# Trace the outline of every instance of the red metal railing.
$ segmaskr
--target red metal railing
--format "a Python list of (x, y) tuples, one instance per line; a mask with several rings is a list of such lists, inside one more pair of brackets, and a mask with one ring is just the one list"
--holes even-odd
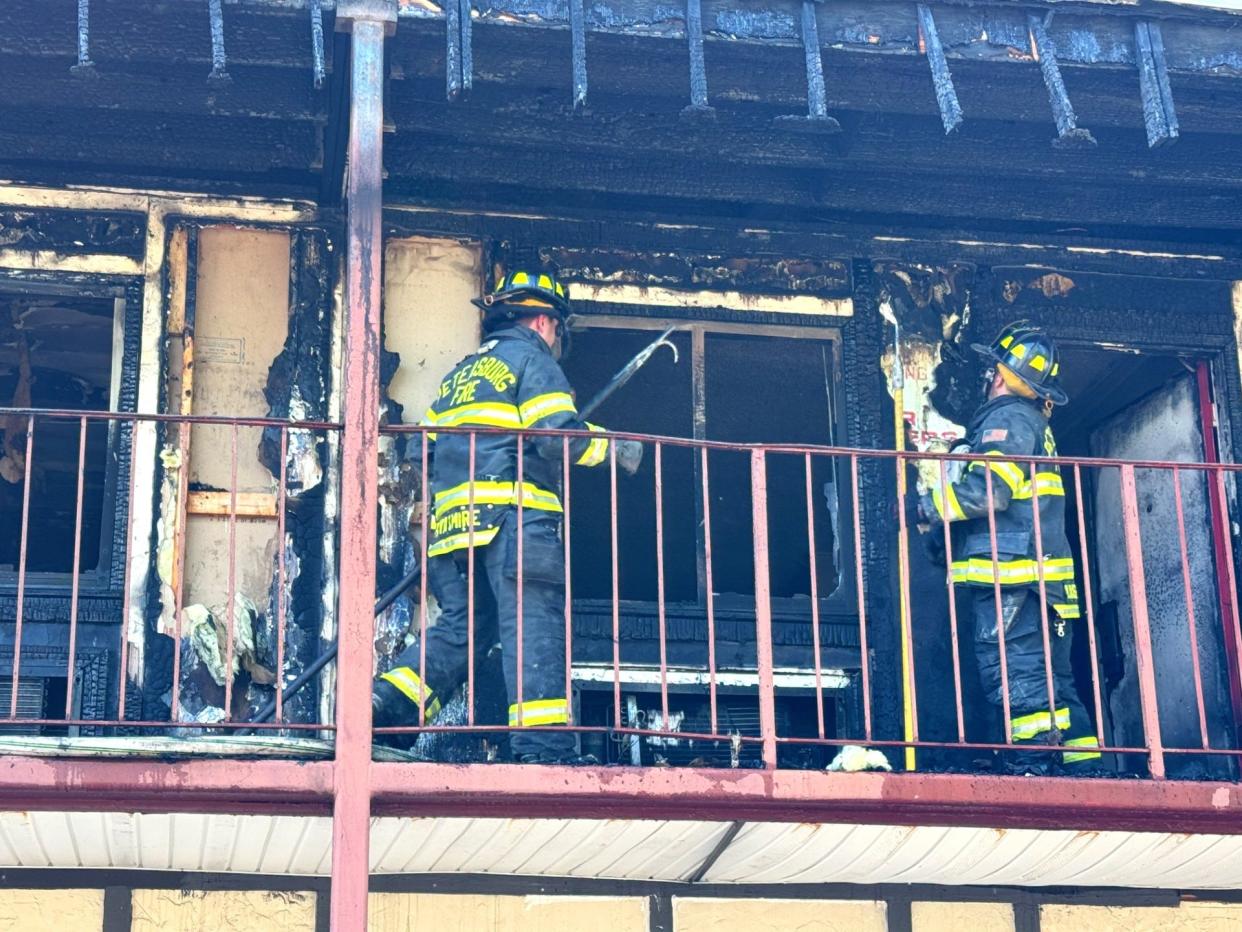
[[(657, 591), (654, 607), (657, 665), (640, 671), (658, 702), (645, 726), (626, 720), (625, 709), (636, 675), (623, 656), (634, 605), (621, 597), (620, 581), (627, 556), (619, 525), (620, 503), (615, 448), (609, 447), (607, 504), (592, 503), (594, 516), (609, 523), (612, 637), (610, 670), (593, 680), (611, 691), (611, 721), (586, 721), (571, 706), (567, 723), (535, 730), (606, 734), (616, 740), (754, 746), (762, 767), (786, 766), (785, 753), (798, 747), (834, 751), (850, 744), (892, 750), (1003, 752), (1014, 749), (1013, 716), (1010, 699), (1011, 659), (999, 638), (1002, 711), (990, 735), (971, 734), (968, 694), (975, 667), (963, 654), (969, 631), (963, 631), (960, 600), (979, 588), (954, 581), (952, 572), (938, 568), (944, 610), (920, 603), (911, 609), (912, 564), (917, 562), (916, 532), (893, 502), (895, 462), (934, 461), (943, 482), (954, 463), (968, 464), (971, 456), (905, 454), (841, 448), (717, 443), (615, 433), (648, 444), (651, 468), (625, 483), (649, 482), (654, 499)], [(1229, 693), (1239, 673), (1228, 660), (1241, 641), (1234, 597), (1220, 606), (1218, 590), (1236, 594), (1231, 540), (1207, 535), (1215, 502), (1226, 501), (1227, 476), (1238, 469), (1230, 465), (1047, 457), (1019, 463), (1033, 474), (1059, 466), (1062, 481), (1048, 488), (1032, 482), (1035, 552), (1046, 553), (1039, 501), (1065, 487), (1068, 534), (1083, 618), (1069, 622), (1080, 640), (1079, 693), (1105, 761), (1124, 772), (1135, 754), (1153, 778), (1165, 778), (1169, 756), (1237, 758)], [(669, 662), (665, 524), (665, 452), (690, 447), (699, 465), (703, 533), (700, 544), (707, 584), (698, 605), (704, 624), (703, 664), (690, 685)], [(752, 538), (727, 544), (750, 549), (754, 569), (751, 641), (753, 663), (723, 672), (718, 665), (717, 602), (713, 576), (712, 499), (708, 455), (724, 452), (749, 458)], [(772, 572), (768, 505), (775, 496), (803, 498), (809, 598), (801, 602), (810, 640), (799, 665), (804, 685), (790, 688), (791, 673), (774, 662)], [(820, 460), (832, 460), (843, 490), (836, 539), (853, 543), (853, 566), (838, 569), (853, 576), (852, 619), (858, 647), (852, 669), (826, 666), (821, 636), (829, 607), (840, 625), (842, 608), (821, 598), (813, 469)], [(476, 547), (465, 554), (469, 584), (465, 721), (431, 721), (422, 705), (407, 726), (376, 729), (382, 736), (445, 732), (494, 737), (519, 728), (477, 720), (476, 618)], [(573, 557), (571, 508), (588, 507), (572, 494), (580, 469), (569, 465), (571, 433), (563, 433), (561, 474), (566, 582), (564, 595), (565, 693), (572, 698), (575, 687)], [(1110, 706), (1099, 640), (1100, 579), (1094, 560), (1103, 550), (1109, 566), (1110, 602), (1125, 601), (1130, 610), (1118, 614), (1111, 660), (1124, 682), (1113, 706), (1137, 697), (1137, 729), (1121, 725), (1129, 710)], [(1054, 722), (1063, 699), (1054, 680), (1050, 626), (1059, 622), (1049, 605), (1045, 563), (1036, 560), (1046, 707)], [(1166, 738), (1161, 716), (1180, 728), (1178, 668), (1164, 657), (1189, 661), (1185, 671), (1193, 681), (1195, 742)], [(754, 706), (758, 726), (746, 734), (720, 722), (721, 676), (728, 673), (734, 698), (740, 693)], [(882, 688), (897, 689), (913, 709), (911, 734), (882, 725), (877, 710)], [(893, 644), (903, 638), (912, 646), (908, 683), (890, 669), (876, 669), (875, 642)], [(516, 677), (508, 700), (522, 705), (524, 641), (522, 550), (518, 543)], [(906, 564), (890, 577), (877, 574), (862, 557), (864, 540), (890, 542), (890, 569), (899, 558)], [(998, 545), (995, 515), (987, 523), (998, 629), (1002, 629), (998, 565), (1006, 556)], [(769, 485), (769, 463), (800, 459), (802, 479), (775, 489)], [(419, 681), (427, 679), (427, 587), (418, 603)], [(430, 465), (430, 446), (421, 427), (388, 428), (416, 445), (423, 476)], [(1165, 590), (1172, 579), (1183, 590), (1178, 600), (1162, 589), (1158, 619), (1151, 616), (1147, 577), (1156, 571)], [(677, 707), (695, 700), (706, 704), (702, 728), (680, 726)], [(840, 713), (843, 703), (856, 705), (857, 728), (828, 722), (829, 708)], [(814, 706), (778, 716), (778, 702), (810, 692)], [(826, 681), (838, 686), (843, 675), (860, 685), (853, 697), (840, 694), (828, 705)], [(947, 735), (928, 725), (931, 708), (952, 708)], [(439, 433), (468, 433), (472, 470), (478, 438), (497, 431), (440, 428)], [(955, 533), (947, 526), (938, 529), (947, 565), (954, 561)], [(514, 443), (519, 483), (534, 447)], [(1059, 756), (1065, 749), (1053, 743), (1022, 743), (1022, 749)], [(876, 605), (907, 605), (906, 611), (877, 616)], [(987, 497), (994, 503), (993, 471), (984, 469)], [(1188, 531), (1187, 496), (1193, 494), (1195, 523)], [(677, 501), (674, 514), (693, 513), (693, 502)], [(420, 506), (424, 528), (432, 513), (425, 495)], [(1115, 489), (1109, 515), (1100, 488)], [(1137, 740), (1109, 742), (1109, 732), (1130, 734)], [(928, 663), (927, 651), (939, 645), (940, 660)], [(1116, 533), (1091, 523), (1117, 521)], [(1214, 566), (1228, 567), (1227, 579), (1217, 579)], [(893, 577), (904, 599), (890, 598)], [(1213, 615), (1211, 630), (1204, 629), (1204, 610)], [(527, 441), (544, 432), (527, 431)]]
[[(5, 530), (19, 537), (16, 558), (7, 579), (0, 582), (13, 596), (14, 616), (0, 631), (12, 654), (7, 714), (0, 715), (0, 737), (19, 723), (22, 728), (90, 728), (95, 734), (167, 732), (174, 725), (179, 734), (259, 729), (310, 732), (332, 728), (330, 721), (284, 721), (283, 689), (274, 689), (277, 711), (273, 722), (253, 723), (236, 714), (234, 667), (240, 655), (235, 606), (242, 587), (237, 573), (239, 520), (265, 519), (273, 523), (275, 547), (271, 606), (258, 604), (252, 627), (271, 626), (271, 643), (263, 658), (281, 683), (286, 664), (289, 581), (286, 552), (286, 521), (292, 491), (288, 474), (290, 436), (312, 445), (340, 428), (330, 423), (259, 418), (236, 418), (5, 408), (0, 413), (9, 425), (22, 424), (24, 435), (19, 515)], [(224, 611), (213, 613), (212, 625), (223, 624), (219, 650), (223, 693), (218, 715), (205, 720), (186, 720), (182, 700), (187, 687), (182, 668), (189, 632), (185, 627), (186, 561), (190, 529), (188, 504), (193, 493), (207, 492), (215, 503), (206, 513), (224, 518), (226, 546), (220, 565), (208, 568), (224, 582)], [(49, 531), (34, 524), (42, 506), (57, 507), (55, 502), (39, 502), (40, 477), (54, 466), (55, 455), (44, 450), (58, 440), (64, 445), (67, 426), (76, 436), (76, 474), (70, 572), (33, 572), (29, 565), (32, 538)], [(64, 620), (65, 655), (63, 717), (46, 705), (40, 713), (19, 715), (19, 687), (35, 677), (23, 669), (23, 652), (32, 624), (59, 626)], [(172, 637), (168, 719), (126, 716), (132, 680), (148, 671), (130, 671), (131, 619), (139, 620), (143, 640)], [(87, 718), (75, 713), (77, 663), (81, 653), (80, 604), (86, 595), (118, 612), (108, 625), (92, 624), (92, 650), (110, 659), (108, 694), (91, 696), (94, 707), (109, 711)], [(112, 510), (125, 528), (114, 568), (102, 564), (92, 575), (83, 571), (84, 528), (108, 529)], [(132, 542), (151, 539), (151, 528), (135, 529), (135, 512), (141, 500), (151, 501), (161, 481), (176, 489), (148, 519), (158, 524), (171, 549), (171, 561), (163, 561), (145, 548), (136, 555), (130, 552)], [(238, 473), (243, 450), (255, 446), (266, 431), (280, 463), (259, 492), (240, 488)], [(204, 433), (194, 454), (198, 462), (228, 462), (226, 488), (201, 489), (191, 480), (190, 439), (194, 428)], [(158, 575), (162, 592), (159, 600), (134, 593), (135, 573)], [(37, 587), (42, 605), (39, 617), (30, 617), (29, 595)], [(86, 504), (88, 474), (103, 488)], [(38, 678), (55, 677), (43, 664)], [(152, 630), (162, 615), (164, 627), (160, 634)], [(155, 467), (157, 455), (164, 463), (162, 477)], [(145, 462), (135, 459), (145, 449)], [(90, 517), (87, 507), (101, 511)]]
[[(557, 432), (565, 587), (556, 625), (564, 630), (564, 695), (592, 695), (590, 708), (570, 702), (565, 725), (512, 726), (480, 714), (482, 695), (506, 688), (477, 665), (483, 609), (475, 597), (482, 580), (477, 547), (466, 548), (468, 661), (461, 685), (463, 720), (432, 719), (421, 702), (406, 725), (376, 729), (383, 741), (435, 733), (497, 743), (520, 728), (570, 732), (629, 763), (676, 746), (700, 749), (735, 766), (820, 766), (844, 745), (919, 750), (921, 770), (960, 752), (1003, 754), (1014, 747), (1009, 681), (1013, 662), (999, 639), (1002, 711), (988, 727), (978, 725), (966, 597), (977, 590), (920, 561), (922, 537), (894, 504), (896, 462), (936, 461), (941, 480), (971, 457), (793, 445), (751, 445), (620, 434), (648, 445), (648, 462), (636, 478), (619, 476), (615, 445), (610, 445), (601, 500), (583, 499), (570, 448), (578, 433)], [(5, 727), (220, 734), (254, 729), (299, 734), (332, 731), (314, 710), (287, 721), (283, 690), (251, 688), (251, 703), (275, 694), (275, 719), (257, 724), (237, 702), (235, 675), (223, 676), (218, 716), (191, 721), (183, 715), (187, 536), (195, 533), (185, 512), (191, 495), (190, 431), (211, 429), (226, 443), (193, 445), (193, 458), (226, 460), (227, 485), (212, 489), (224, 527), (223, 559), (214, 570), (225, 598), (218, 648), (226, 675), (240, 652), (233, 607), (242, 585), (238, 572), (239, 524), (254, 491), (241, 488), (238, 468), (264, 433), (280, 460), (265, 484), (276, 541), (271, 604), (261, 604), (255, 625), (271, 633), (255, 650), (285, 684), (290, 647), (286, 517), (295, 506), (288, 469), (291, 439), (320, 442), (340, 426), (322, 422), (4, 409), (0, 415), (25, 422), (16, 563), (8, 581), (15, 617), (0, 633), (14, 648)], [(1242, 650), (1232, 544), (1223, 510), (1234, 465), (1057, 458), (1021, 463), (1034, 473), (1055, 463), (1061, 470), (1082, 619), (1073, 622), (1079, 640), (1078, 691), (1104, 757), (1123, 772), (1143, 768), (1156, 779), (1180, 775), (1172, 760), (1237, 759), (1231, 694), (1240, 682), (1231, 658)], [(108, 634), (115, 673), (104, 716), (77, 715), (76, 666), (83, 652), (82, 599), (101, 595), (82, 563), (88, 473), (122, 460), (136, 464), (113, 483), (126, 543), (151, 535), (135, 526), (135, 502), (154, 497), (155, 461), (158, 450), (181, 452), (174, 493), (153, 516), (171, 537), (173, 559), (160, 604), (134, 590), (134, 573), (162, 572), (151, 554), (123, 555), (123, 584), (104, 592), (118, 602), (120, 624)], [(40, 491), (41, 438), (54, 423), (76, 436), (71, 571), (52, 578), (29, 571), (28, 556)], [(576, 631), (574, 513), (581, 509), (585, 520), (607, 521), (607, 608), (611, 632), (604, 654), (583, 662), (584, 637)], [(144, 619), (148, 638), (172, 638), (168, 719), (126, 717), (131, 617)], [(19, 687), (33, 675), (21, 667), (30, 624), (63, 622), (65, 708), (19, 716)], [(622, 596), (633, 527), (622, 533), (622, 502), (649, 495), (653, 504), (655, 598), (645, 608)], [(716, 456), (743, 458), (749, 475), (749, 538), (713, 537)], [(699, 507), (700, 599), (688, 606), (669, 599), (668, 528)], [(524, 660), (532, 638), (524, 580), (525, 536), (518, 535), (515, 676), (505, 699), (521, 707), (528, 691)], [(804, 535), (804, 598), (774, 596), (772, 578), (790, 570), (774, 558), (774, 536)], [(744, 609), (723, 604), (717, 562), (744, 550), (753, 569)], [(419, 679), (425, 682), (433, 611), (429, 585), (409, 593)], [(1048, 582), (1039, 562), (1042, 670), (1052, 719), (1059, 705), (1053, 674)], [(430, 473), (433, 447), (423, 427), (384, 428), (406, 439), (420, 477)], [(694, 501), (668, 501), (671, 450), (685, 450), (675, 468), (695, 468)], [(825, 526), (814, 478), (825, 463), (836, 477), (837, 523)], [(29, 618), (30, 591), (63, 600), (64, 618)], [(506, 431), (439, 428), (438, 434), (468, 436), (470, 470), (476, 465), (479, 438)], [(822, 570), (825, 532), (842, 558), (830, 583)], [(798, 522), (772, 525), (772, 504), (797, 501)], [(514, 440), (514, 460), (520, 484), (536, 451)], [(891, 711), (902, 700), (913, 709), (911, 733), (903, 734)], [(994, 517), (986, 522), (993, 570), (1002, 558)], [(414, 506), (422, 528), (429, 527), (434, 505), (424, 493)], [(911, 647), (908, 677), (903, 683), (895, 646), (904, 639)], [(948, 527), (937, 530), (949, 564), (958, 541)], [(652, 634), (636, 636), (636, 618), (647, 612)], [(1057, 756), (1062, 747), (1022, 744), (1023, 749)], [(731, 619), (725, 654), (720, 627), (722, 612)], [(1045, 529), (1035, 521), (1036, 550), (1044, 553)], [(863, 554), (888, 551), (886, 564), (868, 563)], [(419, 546), (416, 558), (426, 581), (429, 558)], [(914, 584), (944, 595), (915, 599)], [(993, 471), (983, 470), (988, 497), (994, 500)], [(162, 635), (150, 629), (162, 609), (166, 625)], [(91, 431), (107, 431), (107, 443), (90, 444)], [(646, 641), (651, 659), (635, 659), (638, 643)], [(1034, 502), (1050, 492), (1033, 482)], [(518, 526), (527, 507), (517, 498)], [(524, 441), (550, 432), (525, 431)]]

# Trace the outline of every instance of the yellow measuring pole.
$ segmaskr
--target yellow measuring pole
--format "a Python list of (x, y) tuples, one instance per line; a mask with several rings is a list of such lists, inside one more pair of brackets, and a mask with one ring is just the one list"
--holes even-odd
[[(911, 627), (907, 594), (909, 575), (908, 539), (901, 537), (899, 520), (898, 560), (899, 564), (899, 624), (901, 636), (903, 722), (904, 742), (914, 741), (914, 719), (912, 689), (912, 646), (910, 642)], [(894, 355), (892, 373), (894, 412), (895, 449), (899, 454), (905, 450), (904, 392), (904, 365), (901, 355), (900, 328), (894, 313)], [(907, 491), (906, 462), (899, 457), (896, 461), (897, 493), (898, 508), (904, 510)], [(916, 748), (907, 745), (904, 757), (906, 771), (916, 770)]]

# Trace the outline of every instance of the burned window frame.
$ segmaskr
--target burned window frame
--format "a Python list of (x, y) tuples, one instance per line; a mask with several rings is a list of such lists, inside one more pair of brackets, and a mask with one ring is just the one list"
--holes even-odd
[[(134, 413), (136, 409), (139, 378), (144, 284), (141, 278), (117, 275), (56, 272), (35, 272), (0, 268), (0, 293), (21, 293), (120, 301), (120, 358), (114, 358), (112, 379), (119, 387), (112, 414)], [(129, 541), (123, 538), (130, 503), (123, 491), (128, 488), (132, 458), (131, 434), (125, 421), (109, 420), (100, 541), (99, 562), (94, 569), (80, 572), (78, 588), (87, 595), (118, 597), (122, 596)], [(27, 594), (58, 597), (66, 594), (73, 581), (73, 572), (28, 572), (24, 583)], [(9, 597), (18, 589), (19, 571), (0, 570), (0, 597)]]
[[(692, 359), (687, 361), (691, 368), (692, 440), (706, 441), (706, 339), (708, 334), (811, 340), (832, 346), (832, 378), (829, 405), (829, 438), (825, 446), (840, 446), (844, 422), (845, 381), (843, 359), (844, 333), (839, 319), (829, 321), (800, 316), (792, 319), (769, 313), (716, 311), (686, 313), (686, 309), (659, 305), (628, 305), (591, 301), (576, 301), (571, 330), (612, 329), (650, 331), (653, 339), (668, 326), (690, 336)], [(857, 617), (856, 574), (850, 571), (856, 561), (852, 529), (854, 516), (850, 469), (842, 457), (832, 457), (837, 501), (833, 518), (837, 569), (836, 585), (829, 594), (821, 594), (818, 600), (823, 624), (830, 616)], [(702, 521), (702, 500), (696, 496), (696, 599), (685, 607), (707, 609), (704, 568), (706, 559)], [(811, 616), (809, 599), (773, 596), (769, 599), (775, 618), (792, 620)], [(754, 613), (754, 597), (738, 593), (716, 592), (711, 594), (713, 609), (725, 613)], [(640, 614), (656, 607), (654, 601), (621, 599), (622, 607)], [(575, 610), (603, 608), (608, 600), (574, 598)], [(701, 487), (701, 464), (694, 458), (694, 486)]]

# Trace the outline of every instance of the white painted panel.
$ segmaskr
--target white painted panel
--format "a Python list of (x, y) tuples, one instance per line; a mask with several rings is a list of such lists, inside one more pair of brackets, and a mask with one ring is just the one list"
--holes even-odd
[[(1197, 889), (1242, 889), (1242, 836), (920, 827), (749, 823), (741, 831), (703, 879), (715, 883), (887, 883), (1103, 886)], [(373, 871), (380, 874), (448, 872), (683, 881), (694, 875), (729, 827), (729, 822), (604, 820), (413, 819), (387, 817), (372, 819)], [(331, 819), (324, 817), (0, 812), (0, 867), (107, 868), (322, 875), (330, 871)]]

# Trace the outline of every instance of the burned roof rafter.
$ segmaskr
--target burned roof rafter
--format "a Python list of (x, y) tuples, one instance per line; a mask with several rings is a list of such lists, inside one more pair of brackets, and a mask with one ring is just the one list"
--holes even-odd
[[(1114, 5), (1046, 3), (1049, 13), (1041, 18), (1029, 4), (868, 2), (847, 0), (824, 4), (811, 0), (775, 0), (764, 10), (750, 9), (733, 0), (688, 0), (683, 13), (650, 0), (613, 0), (580, 12), (574, 0), (566, 8), (556, 0), (498, 0), (479, 12), (479, 23), (557, 30), (570, 26), (574, 106), (583, 107), (587, 85), (585, 32), (685, 40), (689, 49), (691, 112), (705, 109), (707, 76), (702, 54), (702, 34), (719, 43), (779, 46), (797, 43), (805, 50), (807, 123), (837, 129), (825, 87), (823, 50), (863, 52), (892, 56), (925, 55), (931, 68), (934, 94), (946, 132), (957, 131), (964, 112), (950, 71), (949, 60), (1039, 63), (1057, 128), (1056, 147), (1091, 146), (1095, 137), (1078, 127), (1060, 66), (1132, 69), (1141, 78), (1143, 107), (1151, 146), (1176, 136), (1169, 72), (1242, 77), (1242, 53), (1234, 39), (1237, 17), (1171, 18), (1165, 21), (1178, 40), (1165, 45), (1161, 22), (1129, 14), (1165, 9), (1149, 3), (1127, 8), (1124, 17)], [(442, 11), (428, 0), (402, 3), (401, 15), (409, 21), (439, 17)], [(448, 59), (450, 97), (454, 96), (456, 61), (453, 22), (461, 17), (451, 4), (444, 14), (450, 38)]]

